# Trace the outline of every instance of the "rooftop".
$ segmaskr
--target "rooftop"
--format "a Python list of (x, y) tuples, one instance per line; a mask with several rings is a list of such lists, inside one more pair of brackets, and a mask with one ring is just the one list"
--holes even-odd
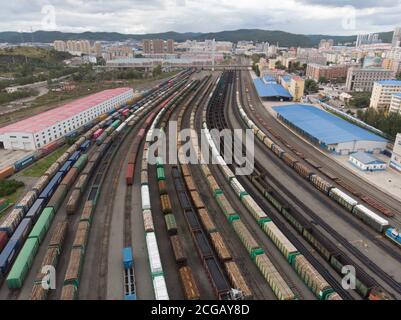
[(17, 132), (30, 133), (36, 133), (69, 118), (103, 102), (120, 95), (132, 89), (127, 87), (105, 90), (71, 102), (61, 106), (17, 122), (4, 127), (0, 128), (0, 134)]
[(296, 104), (290, 104), (292, 105), (278, 106), (272, 108), (284, 118), (296, 126), (327, 145), (345, 142), (362, 140), (369, 141), (386, 142), (387, 140), (379, 136), (359, 127), (332, 114), (310, 105)]
[(383, 80), (375, 82), (382, 85), (395, 86), (401, 86), (401, 81), (399, 80)]
[(354, 158), (355, 159), (364, 164), (384, 164), (385, 162), (367, 153), (361, 152), (360, 151), (350, 155), (350, 157)]
[(280, 85), (275, 82), (264, 83), (260, 78), (254, 80), (254, 83), (259, 96), (262, 98), (265, 97), (277, 97), (292, 98), (292, 95), (284, 87)]

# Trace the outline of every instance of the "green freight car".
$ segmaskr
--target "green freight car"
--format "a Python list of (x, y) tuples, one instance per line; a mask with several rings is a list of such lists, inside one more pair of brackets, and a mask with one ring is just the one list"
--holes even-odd
[(34, 238), (30, 238), (26, 240), (25, 244), (21, 250), (11, 270), (6, 279), (7, 285), (10, 289), (18, 289), (22, 287), (24, 281), (29, 270), (32, 265), (33, 261), (39, 247), (38, 239)]
[(119, 120), (117, 120), (113, 122), (111, 126), (112, 128), (117, 129), (120, 124), (121, 121)]
[(35, 238), (37, 239), (39, 243), (41, 243), (47, 231), (48, 230), (54, 216), (54, 212), (53, 208), (45, 208), (42, 212), (39, 218), (28, 236), (28, 238)]
[(173, 214), (166, 214), (165, 216), (165, 220), (167, 228), (167, 229), (169, 235), (173, 235), (177, 234), (177, 225), (176, 220)]
[(88, 155), (86, 154), (82, 154), (79, 158), (75, 163), (73, 166), (75, 168), (80, 172), (85, 166), (87, 164), (88, 160)]
[(162, 167), (158, 167), (160, 168), (157, 168), (157, 179), (158, 181), (163, 180), (165, 180), (165, 173), (163, 168)]

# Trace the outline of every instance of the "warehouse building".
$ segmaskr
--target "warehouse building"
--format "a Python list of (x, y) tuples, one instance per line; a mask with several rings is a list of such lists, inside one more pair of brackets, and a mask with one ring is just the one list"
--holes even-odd
[(350, 155), (349, 160), (354, 166), (363, 171), (376, 171), (385, 170), (387, 166), (385, 162), (381, 160), (376, 158), (370, 154), (369, 154), (362, 152), (357, 152)]
[(373, 153), (380, 153), (386, 148), (387, 140), (381, 137), (325, 111), (310, 105), (292, 104), (293, 105), (277, 106), (272, 108), (276, 111), (278, 118), (316, 145), (338, 155), (347, 155), (351, 153), (359, 151)]
[(105, 90), (77, 100), (7, 126), (0, 129), (0, 147), (5, 149), (18, 150), (35, 150), (60, 138), (70, 132), (75, 130), (104, 113), (109, 111), (114, 108), (123, 104), (133, 98), (133, 88), (120, 88)]
[(254, 80), (254, 84), (258, 94), (261, 99), (280, 101), (291, 101), (293, 97), (292, 96), (289, 91), (279, 84), (272, 78), (268, 76), (262, 79), (258, 78)]

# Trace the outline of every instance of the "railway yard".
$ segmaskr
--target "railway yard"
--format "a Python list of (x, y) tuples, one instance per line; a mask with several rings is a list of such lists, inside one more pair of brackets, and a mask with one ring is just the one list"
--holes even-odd
[[(392, 230), (401, 228), (401, 202), (375, 187), (314, 148), (289, 130), (265, 108), (259, 98), (248, 69), (228, 68), (224, 71), (184, 70), (118, 108), (101, 116), (81, 130), (67, 150), (34, 184), (32, 188), (0, 222), (0, 299), (63, 300), (85, 299), (96, 300), (296, 300), (392, 300), (401, 298), (401, 245), (388, 236)], [(246, 153), (247, 142), (228, 144), (224, 137), (214, 137), (215, 129), (241, 129), (245, 139), (245, 129), (251, 130), (254, 142), (254, 154)], [(245, 175), (236, 174), (241, 166), (238, 155), (254, 166), (252, 172)], [(38, 151), (35, 157), (39, 159), (62, 145), (54, 143), (51, 147)], [(189, 163), (184, 160), (190, 154), (198, 163)], [(232, 153), (236, 155), (232, 164), (226, 156)], [(163, 132), (166, 137), (164, 146), (160, 138)], [(187, 134), (181, 136), (182, 129), (190, 129)], [(13, 168), (10, 174), (21, 169)]]

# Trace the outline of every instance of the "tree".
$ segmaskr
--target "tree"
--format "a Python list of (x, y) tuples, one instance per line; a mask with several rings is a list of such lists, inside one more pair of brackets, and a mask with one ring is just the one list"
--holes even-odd
[(319, 83), (328, 83), (328, 79), (326, 77), (322, 76), (319, 78)]
[(398, 73), (396, 78), (398, 79), (396, 80), (401, 80), (401, 73)]
[(356, 108), (364, 108), (369, 107), (370, 102), (371, 92), (355, 92), (357, 93), (353, 93), (353, 96), (349, 103), (349, 106)]
[(313, 93), (317, 92), (319, 87), (318, 86), (317, 82), (312, 79), (309, 79), (305, 80), (305, 91), (309, 93)]
[(287, 68), (279, 61), (278, 60), (275, 64), (276, 69), (279, 69), (284, 70)]
[(153, 77), (156, 77), (162, 74), (162, 67), (161, 65), (157, 65), (153, 70), (152, 75), (153, 73)]

